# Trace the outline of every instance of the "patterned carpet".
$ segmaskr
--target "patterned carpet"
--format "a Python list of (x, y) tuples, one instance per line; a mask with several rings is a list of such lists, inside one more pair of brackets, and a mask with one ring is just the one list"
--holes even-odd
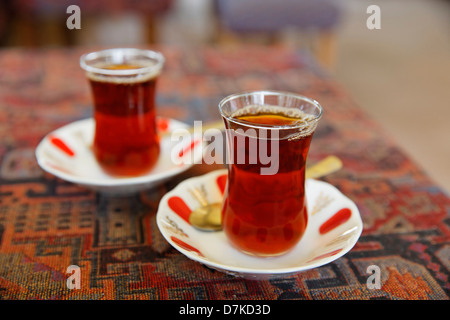
[[(309, 160), (313, 162), (333, 153), (345, 163), (343, 169), (322, 179), (335, 186), (358, 205), (364, 224), (364, 231), (358, 243), (348, 254), (330, 264), (281, 279), (254, 281), (233, 277), (208, 268), (189, 259), (171, 247), (163, 238), (156, 225), (155, 216), (159, 201), (164, 194), (186, 178), (217, 169), (219, 165), (198, 165), (157, 188), (126, 197), (113, 197), (96, 193), (46, 174), (38, 167), (33, 151), (45, 134), (65, 124), (91, 116), (90, 95), (85, 77), (77, 62), (83, 50), (52, 49), (31, 51), (13, 49), (0, 51), (0, 162), (0, 299), (142, 299), (165, 300), (192, 299), (198, 300), (285, 299), (342, 299), (415, 299), (448, 300), (450, 293), (450, 200), (398, 146), (355, 103), (342, 87), (316, 66), (308, 56), (280, 48), (243, 47), (222, 50), (215, 48), (181, 48), (168, 46), (159, 48), (168, 59), (158, 86), (158, 111), (160, 115), (179, 119), (192, 124), (194, 120), (218, 120), (217, 102), (224, 96), (239, 91), (267, 88), (297, 92), (318, 100), (324, 107), (325, 113), (314, 137)], [(66, 283), (69, 265), (80, 266), (80, 289), (68, 289)], [(370, 289), (367, 285), (370, 265), (379, 266), (381, 274), (381, 289)]]

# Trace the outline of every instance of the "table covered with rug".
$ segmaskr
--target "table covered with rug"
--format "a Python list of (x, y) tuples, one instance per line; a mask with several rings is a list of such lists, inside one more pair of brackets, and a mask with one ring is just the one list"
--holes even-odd
[[(92, 116), (91, 94), (84, 73), (79, 66), (79, 57), (92, 49), (46, 49), (41, 50), (7, 49), (0, 52), (0, 299), (116, 299), (188, 300), (367, 299), (448, 299), (450, 295), (450, 199), (378, 124), (363, 111), (341, 85), (336, 82), (307, 55), (287, 48), (250, 46), (223, 48), (207, 47), (185, 48), (166, 46), (154, 46), (166, 56), (166, 63), (158, 83), (157, 103), (159, 116), (174, 118), (192, 125), (196, 120), (209, 121), (220, 120), (217, 104), (225, 95), (248, 90), (269, 89), (296, 92), (317, 100), (324, 106), (324, 115), (314, 136), (308, 160), (312, 163), (331, 155), (339, 156), (344, 168), (320, 179), (336, 187), (358, 206), (364, 228), (357, 243), (348, 253), (328, 264), (283, 277), (254, 280), (232, 276), (191, 260), (170, 245), (161, 234), (156, 223), (156, 215), (161, 197), (185, 179), (225, 167), (220, 164), (196, 164), (188, 170), (153, 188), (126, 196), (110, 196), (63, 180), (43, 171), (36, 162), (35, 149), (46, 134), (66, 124)], [(69, 266), (79, 266), (80, 288), (71, 288), (67, 284)], [(378, 286), (369, 285), (377, 269), (380, 277)]]

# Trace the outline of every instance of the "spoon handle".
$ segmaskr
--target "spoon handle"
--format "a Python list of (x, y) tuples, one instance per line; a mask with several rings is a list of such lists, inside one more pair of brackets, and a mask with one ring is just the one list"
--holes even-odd
[(336, 171), (342, 168), (343, 165), (341, 160), (338, 157), (334, 156), (328, 156), (326, 158), (311, 166), (306, 169), (306, 179), (313, 178), (318, 178)]

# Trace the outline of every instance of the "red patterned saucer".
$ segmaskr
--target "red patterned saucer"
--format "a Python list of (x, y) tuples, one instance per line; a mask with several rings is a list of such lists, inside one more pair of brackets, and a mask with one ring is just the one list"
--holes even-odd
[[(89, 118), (68, 124), (50, 133), (41, 141), (36, 149), (36, 156), (38, 163), (42, 169), (64, 180), (101, 192), (119, 194), (135, 192), (152, 187), (188, 169), (195, 163), (200, 163), (203, 155), (203, 147), (202, 136), (192, 135), (190, 139), (176, 139), (172, 142), (171, 132), (178, 129), (189, 129), (188, 125), (177, 120), (166, 118), (157, 118), (158, 130), (161, 136), (160, 146), (161, 150), (159, 158), (155, 166), (149, 173), (140, 176), (119, 178), (111, 176), (104, 172), (97, 162), (91, 150), (91, 146), (93, 139), (95, 122), (93, 118)], [(173, 160), (174, 155), (179, 158)]]
[(306, 180), (306, 194), (308, 206), (308, 224), (304, 235), (300, 242), (289, 252), (281, 256), (264, 258), (251, 256), (240, 252), (230, 245), (223, 232), (203, 232), (196, 229), (189, 223), (189, 215), (191, 211), (200, 205), (191, 192), (194, 188), (208, 190), (207, 199), (209, 203), (221, 201), (227, 177), (227, 170), (216, 170), (205, 175), (185, 180), (163, 197), (160, 203), (157, 215), (157, 225), (166, 240), (175, 248), (189, 258), (212, 268), (235, 276), (253, 279), (262, 279), (284, 277), (327, 264), (346, 254), (357, 242), (364, 227), (356, 204), (329, 183), (311, 179)]

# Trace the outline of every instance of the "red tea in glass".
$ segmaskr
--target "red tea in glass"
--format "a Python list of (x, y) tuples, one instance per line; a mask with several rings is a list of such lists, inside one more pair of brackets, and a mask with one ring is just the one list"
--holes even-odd
[(293, 94), (265, 91), (248, 93), (232, 96), (221, 102), (221, 111), (226, 125), (228, 152), (228, 180), (222, 210), (223, 229), (230, 242), (241, 251), (249, 254), (261, 256), (276, 256), (287, 252), (297, 244), (305, 232), (308, 218), (305, 195), (305, 170), (306, 160), (314, 130), (323, 110), (315, 101)]
[(93, 146), (93, 151), (101, 167), (109, 174), (116, 176), (136, 176), (148, 172), (155, 164), (159, 156), (160, 149), (156, 126), (155, 90), (157, 79), (164, 61), (162, 55), (153, 51), (133, 49), (112, 49), (89, 54), (82, 57), (82, 66), (86, 69), (93, 96), (94, 106), (95, 132)]

